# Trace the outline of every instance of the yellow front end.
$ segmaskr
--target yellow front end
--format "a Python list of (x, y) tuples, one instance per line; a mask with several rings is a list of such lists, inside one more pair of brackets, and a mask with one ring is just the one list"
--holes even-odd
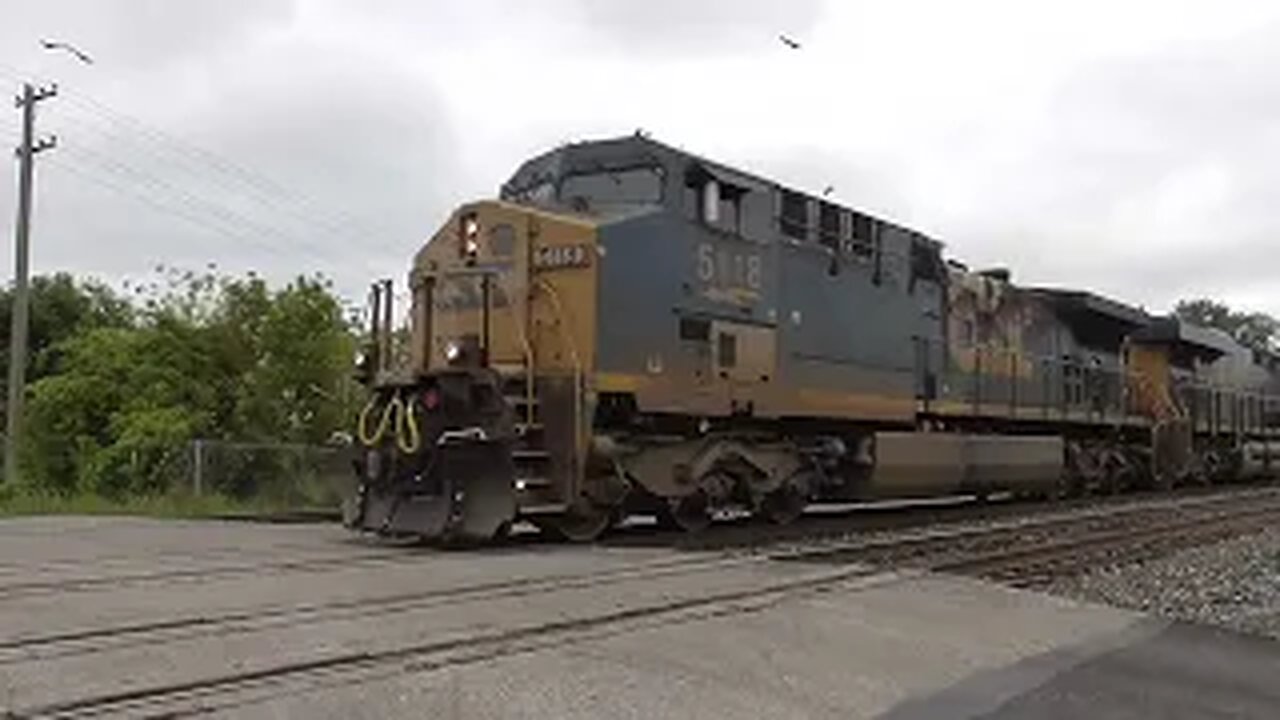
[[(457, 501), (458, 497), (486, 508), (484, 522), (467, 524), (465, 516), (453, 526), (494, 528), (492, 508), (511, 507), (511, 521), (522, 517), (570, 535), (583, 534), (582, 516), (596, 522), (600, 515), (589, 512), (595, 493), (586, 475), (592, 404), (590, 397), (596, 352), (597, 268), (600, 258), (596, 223), (576, 216), (555, 214), (499, 201), (484, 201), (461, 206), (415, 257), (410, 275), (412, 328), (407, 366), (388, 374), (391, 384), (381, 389), (416, 402), (425, 430), (420, 453), (409, 456), (393, 447), (370, 449), (391, 457), (375, 464), (383, 475), (364, 483), (380, 512), (380, 521), (394, 526), (402, 494), (413, 493), (424, 517), (444, 517), (472, 506)], [(470, 456), (486, 458), (487, 473), (509, 473), (507, 482), (483, 482), (490, 500), (480, 501), (468, 495), (469, 477), (438, 477), (448, 442), (466, 443)], [(501, 417), (474, 413), (492, 393), (504, 409)], [(470, 388), (470, 394), (433, 395), (449, 383)], [(418, 488), (448, 488), (453, 499), (418, 492)]]
[(485, 201), (466, 205), (457, 210), (415, 257), (410, 279), (413, 291), (411, 364), (416, 373), (450, 364), (452, 352), (466, 341), (487, 344), (487, 362), (502, 371), (532, 370), (537, 374), (589, 374), (594, 365), (597, 244), (595, 223), (572, 216), (553, 214), (499, 201)]

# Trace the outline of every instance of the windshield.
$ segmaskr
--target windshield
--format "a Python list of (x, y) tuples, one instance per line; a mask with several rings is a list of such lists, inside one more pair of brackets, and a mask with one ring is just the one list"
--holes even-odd
[(522, 189), (504, 193), (504, 199), (523, 204), (547, 206), (553, 204), (556, 194), (556, 189), (554, 183), (548, 180), (543, 181)]
[(519, 295), (511, 286), (515, 273), (500, 268), (492, 272), (474, 272), (438, 275), (435, 282), (433, 313), (432, 364), (445, 362), (448, 347), (453, 344), (487, 349), (489, 358), (495, 362), (519, 362), (523, 357), (523, 327), (515, 313), (512, 298)]
[(560, 188), (560, 203), (578, 210), (590, 212), (602, 212), (627, 207), (660, 203), (662, 198), (662, 176), (657, 168), (643, 167), (620, 170), (604, 170), (588, 173), (571, 175), (564, 178)]

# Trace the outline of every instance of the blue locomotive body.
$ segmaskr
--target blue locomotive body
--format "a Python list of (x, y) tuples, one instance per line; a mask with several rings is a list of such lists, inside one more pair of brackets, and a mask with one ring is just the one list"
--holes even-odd
[[(1043, 495), (1267, 476), (1280, 464), (1280, 393), (1275, 358), (1248, 351), (1224, 333), (1190, 325), (1084, 291), (1019, 286), (1004, 269), (976, 272), (944, 257), (942, 243), (913, 230), (637, 136), (564, 146), (525, 162), (502, 188), (500, 200), (461, 208), (414, 261), (414, 360), (378, 391), (414, 389), (455, 361), (440, 349), (466, 337), (482, 345), (476, 365), (502, 379), (518, 421), (513, 439), (494, 450), (513, 457), (511, 516), (591, 537), (627, 510), (654, 511), (688, 528), (701, 527), (717, 509), (732, 505), (785, 522), (811, 501), (1005, 492)], [(489, 278), (469, 311), (441, 301), (441, 288), (478, 272)], [(412, 482), (367, 476), (365, 486), (413, 495)], [(542, 458), (538, 467), (521, 467), (521, 456)], [(482, 330), (459, 334), (466, 321)]]

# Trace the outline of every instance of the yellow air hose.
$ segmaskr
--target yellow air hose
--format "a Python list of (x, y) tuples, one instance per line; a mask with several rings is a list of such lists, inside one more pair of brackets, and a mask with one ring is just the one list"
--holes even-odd
[(421, 445), (421, 438), (413, 402), (405, 403), (401, 402), (400, 406), (401, 410), (395, 415), (396, 437), (396, 443), (400, 450), (406, 454), (412, 455), (418, 451)]
[(375, 429), (370, 433), (369, 422), (377, 406), (377, 399), (372, 397), (362, 410), (358, 421), (357, 430), (358, 439), (366, 446), (372, 447), (380, 443), (394, 423), (395, 438), (397, 447), (406, 454), (415, 454), (421, 448), (421, 435), (413, 403), (404, 403), (398, 390), (383, 409)]
[(357, 436), (361, 443), (367, 446), (373, 446), (380, 442), (389, 426), (393, 405), (390, 401), (384, 408), (376, 430), (371, 434), (368, 429), (370, 418), (377, 405), (377, 398), (371, 398), (362, 410), (358, 420), (357, 429)]

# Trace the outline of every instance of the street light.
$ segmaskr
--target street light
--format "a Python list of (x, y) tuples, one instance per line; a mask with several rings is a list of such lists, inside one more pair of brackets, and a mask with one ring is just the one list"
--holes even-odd
[[(36, 139), (35, 134), (35, 110), (38, 103), (57, 95), (56, 85), (39, 89), (27, 82), (14, 105), (22, 110), (22, 143), (17, 153), (19, 163), (18, 210), (16, 219), (14, 281), (11, 310), (11, 325), (6, 414), (6, 430), (4, 438), (4, 482), (11, 484), (18, 480), (17, 450), (20, 439), (25, 388), (28, 332), (29, 328), (29, 245), (34, 166), (36, 154), (54, 147), (56, 138)], [(41, 45), (46, 50), (67, 52), (83, 64), (93, 64), (92, 58), (69, 43), (42, 40)]]
[(58, 51), (64, 51), (70, 54), (80, 61), (86, 64), (93, 64), (93, 59), (88, 55), (70, 43), (59, 41), (41, 40), (42, 47), (47, 50)]

